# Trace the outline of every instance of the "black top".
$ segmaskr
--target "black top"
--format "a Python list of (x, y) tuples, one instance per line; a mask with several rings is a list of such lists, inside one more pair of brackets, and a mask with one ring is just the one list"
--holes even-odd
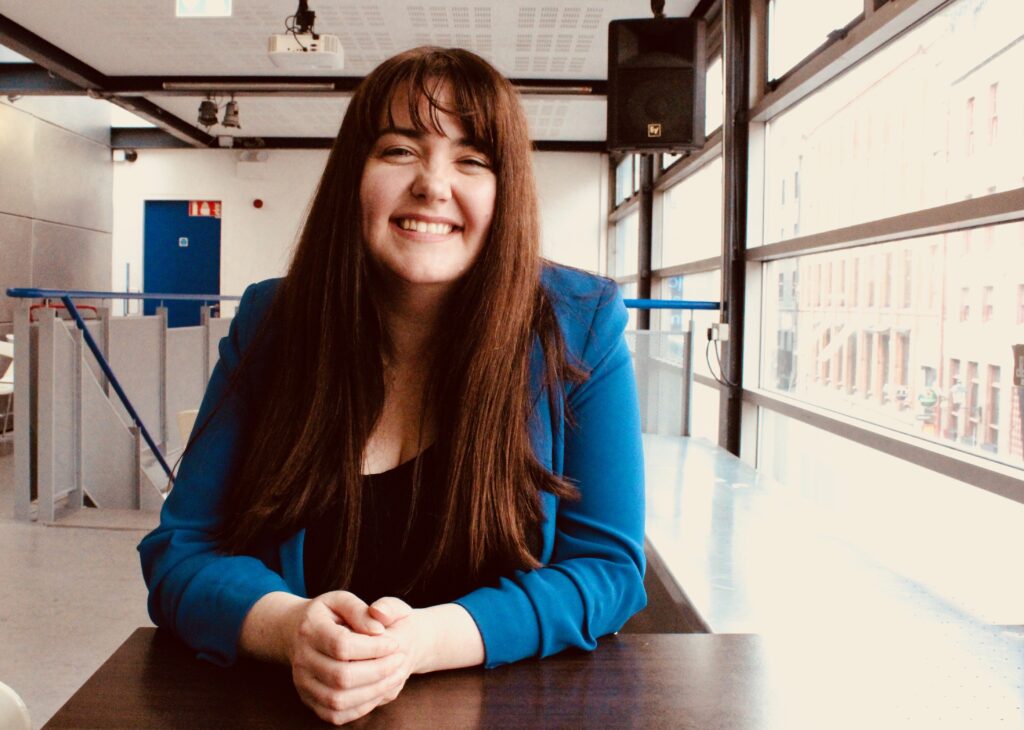
[[(440, 527), (444, 495), (433, 447), (388, 472), (364, 476), (360, 533), (354, 572), (350, 585), (344, 588), (370, 603), (383, 596), (398, 596), (415, 608), (449, 602), (471, 591), (475, 586), (469, 584), (463, 571), (439, 570), (428, 587), (417, 586), (409, 592), (408, 586), (419, 573), (434, 545)], [(333, 537), (341, 522), (340, 505), (336, 503), (307, 527), (304, 546), (304, 565), (307, 593), (311, 597), (340, 588), (326, 573)], [(421, 461), (421, 477), (419, 505), (404, 547), (403, 540), (412, 500), (414, 467), (417, 461)]]

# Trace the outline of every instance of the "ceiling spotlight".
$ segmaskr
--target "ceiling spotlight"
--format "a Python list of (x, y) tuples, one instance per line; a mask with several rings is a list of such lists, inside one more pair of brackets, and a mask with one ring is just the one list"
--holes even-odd
[(226, 104), (225, 111), (222, 123), (224, 127), (240, 128), (238, 103), (233, 99)]
[(206, 99), (201, 102), (199, 109), (198, 122), (205, 127), (210, 127), (218, 123), (217, 114), (218, 109), (216, 102), (210, 99)]

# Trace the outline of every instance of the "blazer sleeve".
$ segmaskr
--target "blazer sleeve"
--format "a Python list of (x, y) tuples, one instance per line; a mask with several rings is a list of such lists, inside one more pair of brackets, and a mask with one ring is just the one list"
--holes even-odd
[(159, 526), (142, 540), (138, 548), (144, 576), (149, 590), (148, 611), (155, 624), (169, 629), (203, 657), (222, 666), (231, 664), (236, 660), (237, 642), (245, 615), (256, 601), (269, 592), (290, 590), (281, 575), (255, 556), (230, 556), (219, 551), (213, 535), (222, 522), (227, 479), (238, 446), (242, 403), (236, 391), (225, 399), (226, 388), (269, 300), (272, 289), (263, 284), (247, 287), (227, 336), (219, 342), (220, 358), (211, 376), (196, 422), (198, 427), (214, 414), (208, 425), (182, 461), (176, 481), (162, 509)]
[(550, 562), (542, 568), (514, 573), (495, 586), (479, 589), (455, 601), (472, 615), (482, 635), (486, 653), (486, 666), (491, 667), (533, 656), (547, 656), (571, 647), (593, 650), (599, 637), (619, 630), (629, 617), (645, 606), (643, 541), (645, 508), (643, 460), (636, 384), (631, 359), (623, 334), (628, 319), (617, 285), (608, 281), (601, 294), (583, 352), (583, 365), (590, 370), (589, 379), (569, 392), (567, 402), (575, 426), (565, 425), (564, 476), (577, 484), (581, 499), (574, 501), (562, 500), (557, 507), (553, 552)]

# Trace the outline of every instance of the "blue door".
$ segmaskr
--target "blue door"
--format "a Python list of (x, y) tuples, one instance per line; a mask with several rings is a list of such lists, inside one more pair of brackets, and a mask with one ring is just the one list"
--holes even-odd
[[(190, 205), (190, 201), (145, 201), (144, 234), (143, 290), (150, 293), (220, 294), (220, 205), (196, 204)], [(166, 301), (169, 327), (194, 326), (200, 324), (200, 301)], [(155, 314), (159, 301), (145, 300), (144, 313), (148, 315)], [(201, 215), (189, 215), (191, 211)]]

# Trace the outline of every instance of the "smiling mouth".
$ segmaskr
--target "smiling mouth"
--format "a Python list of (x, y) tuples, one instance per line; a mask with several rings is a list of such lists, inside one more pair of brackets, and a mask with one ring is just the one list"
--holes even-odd
[(413, 232), (444, 235), (451, 233), (456, 228), (452, 225), (447, 223), (430, 223), (423, 221), (406, 218), (400, 218), (395, 221), (398, 226), (404, 230)]

